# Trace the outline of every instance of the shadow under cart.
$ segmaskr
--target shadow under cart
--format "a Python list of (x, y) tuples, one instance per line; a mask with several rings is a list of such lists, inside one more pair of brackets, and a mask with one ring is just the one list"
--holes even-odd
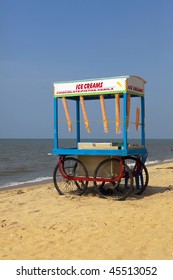
[(142, 194), (148, 185), (149, 179), (149, 175), (147, 169), (140, 156), (111, 157), (99, 156), (79, 156), (77, 157), (64, 155), (60, 156), (57, 164), (54, 170), (53, 177), (54, 185), (56, 189), (60, 195), (77, 195), (82, 196), (87, 190), (87, 188), (94, 186), (94, 190), (98, 193), (101, 198), (106, 198), (110, 196), (116, 200), (122, 201), (129, 197), (133, 192), (137, 195)]

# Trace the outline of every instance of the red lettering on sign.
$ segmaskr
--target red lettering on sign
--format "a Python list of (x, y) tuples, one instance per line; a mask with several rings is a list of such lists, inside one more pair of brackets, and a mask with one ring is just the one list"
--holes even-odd
[(98, 89), (98, 90), (103, 87), (103, 82), (93, 82), (95, 83), (89, 82), (91, 83), (87, 83), (83, 84), (84, 83), (80, 84), (76, 84), (76, 91), (82, 91), (84, 89)]
[(95, 83), (88, 83), (84, 84), (84, 88), (87, 89), (95, 89), (102, 88), (103, 84), (103, 82), (97, 82)]
[(128, 89), (131, 90), (139, 92), (143, 92), (144, 90), (141, 88), (136, 87), (134, 86), (130, 86), (129, 84)]
[(83, 84), (77, 84), (76, 86), (76, 90), (84, 89), (83, 88)]

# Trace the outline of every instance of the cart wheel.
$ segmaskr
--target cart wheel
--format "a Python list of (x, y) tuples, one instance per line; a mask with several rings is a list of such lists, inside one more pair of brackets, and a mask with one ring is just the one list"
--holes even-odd
[(61, 157), (59, 161), (54, 170), (53, 177), (54, 186), (60, 195), (70, 194), (81, 195), (87, 190), (88, 181), (85, 179), (88, 178), (88, 173), (86, 168), (82, 162), (76, 158), (72, 157)]
[(132, 176), (135, 177), (140, 172), (141, 166), (141, 162), (139, 157), (127, 156), (123, 158), (125, 159), (124, 160), (126, 164), (127, 164), (130, 169), (132, 173)]
[[(126, 164), (123, 164), (121, 159), (117, 158), (110, 158), (112, 159), (107, 159), (98, 164), (94, 173), (94, 178), (97, 180), (94, 182), (96, 190), (99, 193), (100, 197), (105, 198), (110, 195), (114, 197), (117, 200), (124, 200), (129, 196), (133, 189), (133, 177), (131, 171)], [(128, 176), (122, 176), (125, 174), (124, 171), (125, 169)]]
[(148, 171), (146, 167), (141, 161), (139, 157), (128, 156), (123, 159), (125, 159), (125, 163), (128, 165), (132, 172), (133, 178), (134, 176), (135, 190), (135, 194), (139, 195), (143, 193), (143, 192), (146, 188), (148, 185), (149, 180), (149, 176)]
[(136, 190), (135, 194), (138, 195), (142, 194), (144, 192), (148, 185), (149, 181), (149, 175), (148, 171), (146, 167), (142, 162), (141, 165), (141, 169), (139, 173), (135, 178)]
[(120, 201), (124, 200), (128, 197), (129, 197), (131, 193), (132, 193), (134, 188), (133, 185), (133, 177), (131, 169), (128, 166), (124, 161), (124, 174), (120, 179), (116, 187), (116, 192), (117, 200), (121, 200)]

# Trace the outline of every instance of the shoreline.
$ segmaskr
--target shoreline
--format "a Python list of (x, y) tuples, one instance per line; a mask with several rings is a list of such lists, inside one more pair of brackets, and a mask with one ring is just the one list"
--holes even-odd
[[(9, 186), (3, 186), (1, 187), (0, 185), (0, 192), (3, 191), (8, 190), (12, 190), (18, 188), (16, 189), (21, 188), (23, 188), (31, 186), (31, 187), (35, 185), (35, 186), (40, 185), (42, 185), (53, 182), (53, 177), (49, 179), (44, 179), (41, 181), (37, 181), (37, 178), (30, 181), (23, 182), (14, 182), (15, 185)], [(147, 163), (147, 160), (146, 162), (146, 166), (147, 168), (153, 166), (161, 165), (169, 163), (173, 163), (173, 159), (165, 159), (167, 160), (152, 161)], [(34, 182), (30, 182), (32, 181)]]
[(0, 213), (1, 217), (0, 222), (0, 239), (1, 243), (0, 260), (56, 260), (131, 260), (173, 260), (173, 217), (172, 213), (173, 197), (173, 162), (162, 164), (147, 167), (150, 175), (149, 185), (141, 196), (137, 196), (133, 195), (124, 201), (116, 201), (112, 198), (102, 199), (94, 192), (89, 191), (82, 196), (60, 196), (55, 189), (53, 182), (50, 183), (36, 184), (25, 187), (20, 187), (1, 191), (0, 196)]
[(51, 179), (44, 180), (42, 181), (28, 182), (20, 184), (20, 181), (18, 186), (17, 183), (17, 181), (14, 186), (0, 187), (0, 193), (1, 191), (12, 190), (22, 188), (31, 187), (39, 185), (43, 185), (48, 184), (52, 182), (53, 182), (53, 178)]

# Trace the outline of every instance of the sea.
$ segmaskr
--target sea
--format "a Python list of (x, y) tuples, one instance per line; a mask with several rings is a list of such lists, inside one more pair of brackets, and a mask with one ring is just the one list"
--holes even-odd
[[(26, 185), (52, 181), (53, 171), (58, 160), (58, 156), (52, 155), (53, 143), (53, 139), (0, 139), (0, 189), (9, 188), (17, 186), (26, 186)], [(147, 139), (146, 142), (146, 147), (148, 151), (148, 157), (145, 165), (158, 164), (168, 162), (173, 162), (173, 139)], [(59, 143), (61, 147), (74, 147), (76, 142), (72, 139), (61, 139)], [(92, 140), (84, 140), (82, 141), (95, 142), (100, 142), (97, 138)], [(111, 138), (110, 141), (108, 140), (105, 142), (112, 142)]]

